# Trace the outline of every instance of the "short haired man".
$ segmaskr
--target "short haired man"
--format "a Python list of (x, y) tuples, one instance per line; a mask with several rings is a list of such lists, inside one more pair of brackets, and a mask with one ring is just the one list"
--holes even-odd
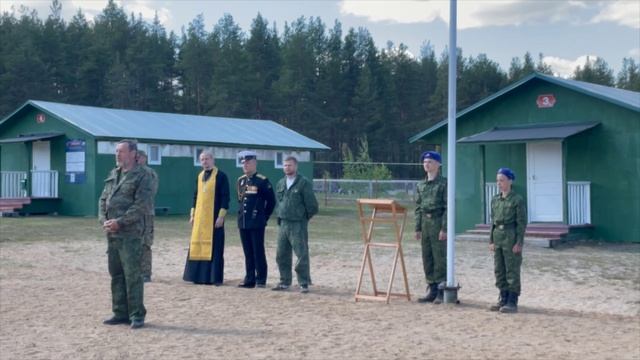
[(111, 279), (112, 305), (113, 316), (102, 323), (107, 325), (130, 324), (133, 330), (144, 326), (146, 310), (143, 304), (144, 290), (141, 268), (142, 244), (142, 237), (144, 229), (144, 219), (152, 200), (152, 182), (149, 173), (136, 163), (137, 145), (134, 140), (121, 140), (116, 146), (115, 154), (117, 167), (111, 171), (105, 182), (105, 186), (99, 200), (99, 220), (107, 235), (108, 243), (108, 266)]
[(292, 251), (296, 254), (297, 260), (295, 267), (297, 278), (301, 294), (309, 291), (308, 286), (311, 284), (308, 241), (308, 222), (319, 211), (318, 203), (313, 192), (312, 181), (297, 173), (298, 162), (295, 157), (289, 156), (284, 159), (283, 166), (284, 176), (278, 183), (276, 187), (276, 196), (278, 201), (276, 212), (278, 219), (279, 228), (276, 259), (280, 274), (280, 283), (271, 290), (278, 291), (286, 290), (290, 287), (292, 280)]

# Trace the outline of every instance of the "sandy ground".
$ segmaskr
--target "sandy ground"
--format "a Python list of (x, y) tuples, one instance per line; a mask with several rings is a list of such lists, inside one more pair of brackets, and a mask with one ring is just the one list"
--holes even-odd
[[(0, 246), (0, 359), (11, 359), (393, 359), (640, 359), (640, 246), (573, 246), (557, 250), (526, 248), (523, 272), (523, 290), (519, 314), (507, 315), (486, 311), (487, 307), (497, 299), (493, 284), (492, 259), (484, 243), (462, 242), (457, 244), (457, 275), (462, 288), (459, 294), (461, 305), (424, 305), (416, 302), (424, 287), (419, 248), (414, 241), (405, 240), (405, 253), (412, 300), (393, 299), (389, 305), (368, 301), (355, 303), (353, 298), (363, 245), (353, 240), (311, 241), (313, 287), (308, 295), (300, 294), (297, 290), (281, 293), (263, 289), (242, 289), (236, 287), (243, 275), (242, 249), (232, 240), (226, 249), (225, 285), (221, 287), (197, 286), (181, 280), (187, 248), (187, 237), (165, 237), (159, 232), (154, 249), (154, 281), (145, 287), (145, 302), (148, 312), (145, 328), (133, 331), (126, 326), (105, 326), (100, 322), (110, 315), (110, 294), (105, 252), (107, 243), (100, 237), (67, 241), (1, 241)], [(389, 254), (377, 253), (374, 257), (380, 284), (385, 284), (391, 266)], [(273, 228), (269, 228), (267, 253), (270, 269), (269, 286), (277, 282)], [(397, 277), (394, 288), (400, 291), (402, 283)], [(232, 235), (235, 229), (227, 224), (227, 232)]]

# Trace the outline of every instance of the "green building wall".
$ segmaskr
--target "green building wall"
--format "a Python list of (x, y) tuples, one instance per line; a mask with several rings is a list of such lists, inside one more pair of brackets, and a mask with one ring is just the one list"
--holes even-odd
[[(155, 201), (155, 205), (157, 209), (163, 208), (167, 209), (167, 214), (189, 214), (192, 205), (197, 176), (203, 168), (195, 165), (192, 157), (165, 157), (161, 159), (162, 165), (151, 165), (150, 167), (155, 170), (159, 178), (159, 186)], [(243, 175), (242, 169), (236, 166), (235, 159), (216, 159), (215, 165), (228, 176), (230, 188), (230, 211), (236, 212), (238, 208), (236, 185), (237, 178)], [(103, 179), (96, 182), (101, 184), (115, 164), (115, 155), (99, 154), (96, 161), (97, 179)], [(283, 177), (282, 169), (274, 168), (274, 160), (258, 160), (258, 172), (266, 176), (271, 182), (274, 187), (278, 180)], [(298, 171), (309, 178), (313, 172), (313, 165), (309, 162), (300, 162)], [(96, 210), (91, 214), (97, 214), (97, 204), (102, 189), (102, 185), (96, 187), (95, 198)]]
[[(94, 213), (92, 204), (94, 196), (95, 172), (92, 160), (95, 154), (95, 147), (93, 137), (58, 119), (48, 113), (44, 123), (36, 123), (35, 116), (42, 111), (33, 109), (1, 125), (2, 138), (10, 138), (25, 134), (56, 132), (63, 132), (65, 135), (45, 140), (50, 142), (51, 170), (58, 171), (58, 194), (59, 200), (37, 200), (23, 210), (30, 212), (36, 212), (40, 209), (47, 212), (51, 209), (61, 214), (68, 215), (86, 215)], [(66, 160), (65, 148), (66, 142), (71, 139), (80, 139), (86, 141), (86, 157), (85, 168), (86, 180), (84, 184), (69, 184), (65, 182)], [(32, 165), (31, 152), (33, 142), (0, 144), (0, 171), (30, 171)]]
[[(457, 137), (461, 138), (485, 131), (494, 127), (546, 123), (601, 122), (597, 127), (567, 138), (563, 143), (563, 185), (566, 204), (566, 181), (591, 181), (591, 216), (594, 238), (605, 241), (628, 242), (640, 242), (640, 158), (640, 115), (636, 112), (600, 99), (537, 79), (533, 79), (508, 93), (462, 116), (457, 119)], [(514, 170), (517, 176), (513, 190), (527, 198), (526, 143), (494, 144), (485, 145), (473, 144), (457, 144), (456, 232), (463, 232), (484, 221), (484, 182), (495, 182), (495, 173), (499, 167), (507, 166)], [(441, 144), (443, 151), (443, 173), (446, 177), (447, 155), (446, 126), (424, 137), (421, 141), (430, 144)], [(535, 103), (539, 94), (554, 94), (557, 100), (555, 107), (539, 109)], [(566, 220), (567, 208), (563, 211)]]

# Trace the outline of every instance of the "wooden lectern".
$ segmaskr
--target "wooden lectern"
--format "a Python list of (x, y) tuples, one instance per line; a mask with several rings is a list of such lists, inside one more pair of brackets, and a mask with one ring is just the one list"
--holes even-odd
[[(371, 300), (384, 301), (388, 304), (391, 296), (398, 297), (406, 297), (410, 302), (410, 295), (401, 242), (407, 215), (407, 210), (394, 200), (384, 199), (358, 199), (357, 201), (362, 234), (364, 245), (364, 252), (355, 295), (356, 302), (360, 299), (367, 299)], [(386, 292), (378, 290), (375, 279), (374, 269), (372, 261), (371, 250), (374, 247), (382, 247), (395, 249), (391, 274)], [(383, 242), (372, 242), (372, 237), (375, 224), (379, 224), (384, 223), (393, 224), (393, 228), (395, 233), (395, 243)], [(406, 293), (392, 293), (392, 286), (399, 258), (400, 262)], [(362, 294), (361, 289), (364, 273), (367, 266), (370, 272), (373, 291), (373, 295)], [(365, 208), (371, 208), (371, 215), (365, 214)]]

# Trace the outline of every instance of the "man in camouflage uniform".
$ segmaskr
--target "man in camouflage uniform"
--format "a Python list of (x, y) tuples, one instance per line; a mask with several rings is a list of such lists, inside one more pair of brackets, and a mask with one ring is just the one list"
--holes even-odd
[(149, 173), (137, 164), (136, 160), (137, 146), (134, 140), (121, 140), (116, 147), (116, 159), (117, 167), (111, 171), (105, 182), (105, 186), (99, 200), (99, 220), (104, 230), (107, 234), (108, 244), (108, 266), (111, 279), (112, 305), (113, 316), (102, 323), (107, 325), (130, 324), (133, 329), (143, 327), (146, 311), (143, 303), (144, 289), (141, 269), (142, 243), (142, 237), (144, 229), (144, 219), (150, 205), (152, 192), (152, 182)]
[(244, 288), (252, 288), (257, 287), (262, 288), (266, 287), (268, 268), (264, 244), (265, 227), (274, 209), (276, 201), (271, 183), (264, 175), (257, 173), (257, 154), (253, 151), (244, 151), (239, 154), (244, 174), (238, 178), (236, 186), (239, 206), (238, 211), (238, 226), (245, 259), (245, 266), (246, 274), (243, 281), (238, 286)]
[(147, 154), (142, 150), (138, 150), (137, 162), (144, 170), (148, 172), (151, 178), (152, 185), (152, 200), (149, 204), (149, 207), (145, 216), (145, 226), (143, 236), (143, 240), (142, 265), (141, 265), (143, 276), (143, 282), (151, 282), (152, 268), (152, 252), (151, 247), (153, 243), (154, 237), (155, 198), (158, 188), (158, 177), (155, 171), (151, 167), (147, 166)]
[(490, 307), (490, 311), (499, 311), (503, 313), (512, 313), (517, 312), (518, 298), (521, 290), (520, 275), (520, 270), (522, 262), (522, 250), (527, 221), (526, 207), (523, 197), (512, 191), (512, 184), (516, 175), (508, 168), (500, 168), (497, 174), (497, 183), (500, 193), (494, 196), (491, 202), (491, 208), (492, 224), (490, 234), (490, 251), (494, 253), (494, 268), (496, 280), (496, 286), (500, 291), (498, 303)]
[(285, 176), (278, 183), (276, 187), (276, 197), (278, 201), (276, 208), (279, 227), (276, 261), (278, 265), (280, 274), (280, 283), (271, 290), (278, 291), (287, 290), (292, 282), (292, 250), (296, 254), (297, 260), (295, 267), (297, 278), (301, 293), (305, 293), (309, 291), (308, 287), (311, 283), (308, 242), (308, 222), (319, 210), (318, 204), (314, 194), (311, 181), (297, 173), (297, 161), (296, 157), (288, 156), (283, 163), (283, 169)]
[(427, 179), (417, 184), (417, 196), (415, 214), (415, 240), (421, 240), (423, 265), (427, 284), (427, 295), (417, 300), (422, 303), (432, 302), (436, 304), (442, 303), (444, 292), (443, 288), (446, 277), (446, 240), (447, 224), (446, 220), (447, 202), (447, 180), (440, 175), (441, 158), (440, 154), (434, 151), (426, 151), (420, 156)]

